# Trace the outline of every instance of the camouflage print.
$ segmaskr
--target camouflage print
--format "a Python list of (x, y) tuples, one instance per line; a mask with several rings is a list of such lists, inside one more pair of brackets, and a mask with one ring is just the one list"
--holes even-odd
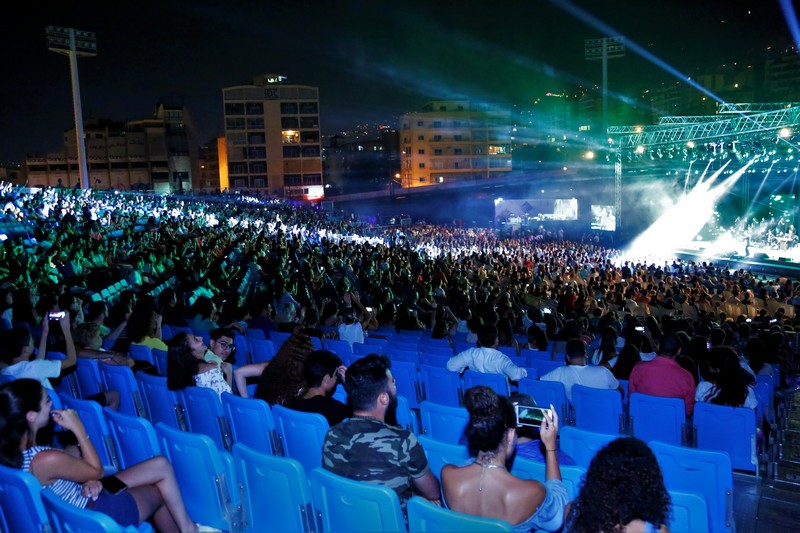
[(353, 417), (334, 426), (327, 433), (323, 448), (323, 468), (347, 478), (386, 485), (397, 492), (404, 512), (407, 500), (412, 496), (412, 478), (418, 478), (428, 471), (428, 462), (423, 449), (412, 432), (392, 426), (371, 418)]

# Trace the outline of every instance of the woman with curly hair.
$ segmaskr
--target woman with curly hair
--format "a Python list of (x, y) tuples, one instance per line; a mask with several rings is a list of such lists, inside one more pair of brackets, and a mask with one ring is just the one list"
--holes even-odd
[(669, 532), (666, 526), (669, 516), (670, 500), (657, 459), (645, 442), (634, 437), (621, 437), (612, 441), (598, 451), (591, 461), (578, 495), (571, 504), (566, 518), (565, 533), (644, 533)]
[(303, 371), (307, 357), (315, 349), (308, 335), (299, 333), (293, 335), (286, 340), (271, 361), (263, 364), (263, 370), (260, 375), (254, 396), (266, 401), (271, 405), (281, 405), (286, 406), (289, 400), (297, 396), (304, 389), (305, 383)]
[(208, 349), (201, 336), (181, 331), (169, 340), (167, 356), (167, 385), (170, 390), (178, 390), (192, 386), (207, 387), (212, 389), (220, 395), (224, 392), (232, 393), (232, 373), (230, 363), (205, 362), (205, 356)]
[(443, 502), (451, 509), (467, 514), (500, 519), (514, 525), (514, 531), (546, 530), (555, 532), (561, 528), (568, 499), (567, 489), (561, 480), (557, 449), (558, 415), (552, 410), (552, 418), (545, 415), (540, 431), (540, 437), (545, 446), (545, 460), (546, 464), (545, 483), (518, 478), (507, 471), (507, 461), (513, 456), (517, 441), (517, 419), (514, 406), (510, 400), (486, 386), (475, 386), (465, 392), (464, 403), (470, 417), (464, 433), (466, 437), (470, 454), (476, 459), (466, 466), (446, 465), (441, 472)]

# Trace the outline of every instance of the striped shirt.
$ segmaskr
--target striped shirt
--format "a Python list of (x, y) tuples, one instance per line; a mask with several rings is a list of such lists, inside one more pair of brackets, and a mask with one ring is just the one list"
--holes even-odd
[[(48, 486), (57, 496), (71, 504), (81, 508), (86, 508), (89, 499), (81, 495), (82, 484), (73, 481), (62, 479), (58, 479)], [(23, 451), (23, 461), (22, 470), (30, 473), (31, 462), (38, 452), (56, 449), (48, 446), (35, 446)]]

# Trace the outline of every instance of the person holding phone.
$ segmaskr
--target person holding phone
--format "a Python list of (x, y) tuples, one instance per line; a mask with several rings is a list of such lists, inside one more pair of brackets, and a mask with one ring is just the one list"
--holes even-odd
[[(137, 526), (150, 518), (159, 532), (194, 532), (199, 529), (187, 513), (172, 466), (164, 456), (158, 456), (117, 472), (114, 476), (105, 477), (99, 457), (77, 413), (73, 410), (51, 410), (52, 398), (38, 380), (21, 378), (0, 386), (0, 464), (30, 472), (45, 487), (50, 489), (58, 496), (73, 505), (107, 514), (122, 526)], [(80, 447), (80, 456), (76, 457), (62, 450), (37, 443), (37, 435), (41, 429), (55, 422), (73, 433)]]
[(515, 531), (541, 530), (556, 531), (562, 527), (565, 508), (569, 499), (566, 487), (562, 481), (557, 451), (558, 415), (550, 405), (550, 416), (545, 412), (539, 436), (545, 445), (546, 482), (518, 478), (507, 470), (507, 462), (513, 456), (517, 440), (518, 422), (513, 402), (486, 386), (477, 386), (466, 390), (464, 404), (470, 416), (465, 432), (470, 453), (476, 460), (464, 466), (446, 465), (441, 472), (443, 505), (462, 513), (505, 520), (514, 526)]

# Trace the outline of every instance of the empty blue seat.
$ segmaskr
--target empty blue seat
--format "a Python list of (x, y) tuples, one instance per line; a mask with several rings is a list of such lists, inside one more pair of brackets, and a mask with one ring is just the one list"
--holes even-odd
[(461, 406), (461, 382), (460, 375), (456, 372), (451, 372), (446, 368), (425, 364), (421, 364), (419, 368), (420, 374), (420, 381), (422, 396), (424, 400), (443, 405), (454, 406)]
[(168, 351), (154, 348), (151, 351), (155, 362), (155, 366), (158, 371), (159, 375), (163, 376), (167, 376), (167, 357)]
[(119, 394), (120, 398), (119, 411), (128, 415), (146, 417), (147, 413), (143, 403), (136, 378), (131, 368), (124, 365), (113, 365), (101, 362), (98, 363), (98, 368), (102, 380), (106, 390), (116, 390)]
[(413, 496), (407, 504), (409, 531), (429, 532), (440, 531), (447, 531), (463, 533), (493, 533), (510, 532), (514, 530), (511, 524), (501, 519), (481, 517), (462, 513), (437, 505), (420, 496)]
[(284, 342), (293, 335), (289, 332), (283, 332), (274, 330), (270, 332), (270, 340), (273, 342), (276, 352), (279, 351)]
[(105, 390), (99, 370), (99, 360), (86, 357), (78, 357), (76, 363), (75, 374), (80, 392), (80, 397), (85, 398), (99, 393)]
[(146, 361), (150, 363), (155, 366), (156, 362), (153, 356), (152, 349), (148, 346), (139, 344), (131, 343), (129, 347), (128, 355), (135, 360)]
[(487, 386), (494, 390), (498, 395), (507, 396), (510, 394), (510, 390), (508, 380), (505, 375), (494, 373), (483, 373), (468, 369), (462, 375), (462, 391), (466, 391), (474, 386), (483, 385)]
[(314, 468), (322, 465), (322, 450), (326, 434), (329, 428), (329, 424), (324, 416), (318, 413), (304, 412), (293, 410), (280, 405), (274, 405), (272, 408), (276, 429), (280, 437), (283, 450), (285, 456), (294, 458), (300, 462), (308, 473)]
[(588, 469), (591, 460), (598, 451), (607, 444), (617, 438), (626, 436), (621, 434), (599, 433), (581, 429), (571, 426), (564, 426), (559, 428), (559, 440), (561, 449), (570, 457), (574, 460), (576, 464)]
[(693, 418), (697, 448), (706, 450), (723, 451), (729, 455), (733, 469), (747, 471), (759, 475), (759, 460), (757, 451), (755, 413), (753, 409), (743, 407), (737, 408), (713, 404), (706, 402), (696, 402), (694, 410)]
[(662, 470), (665, 486), (671, 491), (693, 492), (699, 493), (705, 498), (708, 508), (709, 530), (733, 532), (735, 528), (733, 506), (733, 472), (729, 456), (725, 452), (703, 450), (682, 446), (677, 446), (657, 441), (647, 443), (654, 453)]
[(276, 353), (276, 348), (274, 342), (268, 339), (260, 339), (250, 338), (249, 340), (251, 359), (253, 363), (270, 362)]
[(469, 415), (465, 407), (457, 407), (439, 404), (427, 400), (420, 403), (420, 408), (421, 428), (424, 435), (434, 439), (449, 443), (458, 444), (462, 436), (465, 428), (469, 419)]
[(626, 432), (626, 427), (621, 395), (618, 390), (602, 389), (577, 384), (572, 386), (571, 391), (574, 421), (575, 427), (590, 431), (613, 434), (622, 434)]
[(274, 419), (270, 405), (262, 399), (241, 397), (224, 391), (220, 396), (224, 412), (230, 423), (232, 439), (234, 443), (241, 443), (257, 451), (277, 455), (283, 455), (280, 439), (277, 433)]
[(39, 481), (31, 474), (16, 468), (0, 465), (0, 524), (5, 532), (39, 532), (48, 531), (50, 527), (49, 519), (41, 498), (42, 487)]
[(657, 440), (671, 444), (680, 445), (690, 442), (684, 437), (687, 433), (684, 401), (680, 398), (659, 397), (636, 392), (629, 399), (629, 409), (631, 434), (646, 442)]
[(419, 407), (419, 403), (422, 399), (418, 368), (416, 363), (409, 361), (400, 361), (392, 360), (391, 371), (396, 383), (397, 391), (397, 396), (405, 396), (410, 408), (415, 409)]
[(146, 418), (133, 416), (104, 407), (103, 413), (111, 435), (118, 452), (120, 469), (124, 469), (138, 463), (152, 458), (160, 454), (160, 448), (153, 425)]
[(426, 435), (420, 435), (416, 437), (424, 449), (431, 470), (437, 479), (441, 479), (441, 470), (447, 464), (453, 464), (460, 466), (468, 463), (471, 459), (467, 445), (441, 441)]
[[(406, 398), (398, 393), (397, 398), (397, 403), (396, 416), (398, 425), (410, 431), (416, 435), (420, 434), (420, 426), (418, 417), (416, 412), (412, 410)], [(345, 397), (342, 403), (348, 404)], [(344, 390), (344, 387), (340, 387), (336, 390), (340, 389)]]
[(310, 473), (310, 479), (313, 503), (322, 527), (322, 531), (333, 532), (373, 533), (378, 531), (385, 532), (405, 532), (406, 528), (398, 496), (395, 491), (384, 485), (362, 481), (351, 480), (328, 471), (316, 466)]
[(218, 394), (212, 388), (192, 386), (182, 390), (179, 398), (183, 407), (187, 424), (187, 429), (192, 432), (205, 434), (213, 440), (220, 450), (232, 451), (232, 437), (229, 422), (223, 411), (222, 403)]
[(179, 398), (177, 391), (169, 390), (167, 386), (167, 378), (163, 376), (155, 376), (139, 371), (135, 375), (148, 418), (154, 426), (161, 422), (180, 430), (184, 431), (188, 430), (184, 410)]
[(709, 523), (708, 506), (705, 498), (700, 494), (692, 492), (687, 492), (672, 490), (668, 490), (671, 500), (671, 518), (668, 524), (669, 530), (676, 532), (709, 533)]
[(313, 509), (311, 491), (307, 475), (299, 462), (294, 459), (286, 457), (278, 457), (260, 452), (241, 443), (233, 445), (233, 457), (237, 479), (241, 490), (244, 528), (245, 532), (278, 531), (294, 531), (313, 532), (318, 530), (316, 517)]

